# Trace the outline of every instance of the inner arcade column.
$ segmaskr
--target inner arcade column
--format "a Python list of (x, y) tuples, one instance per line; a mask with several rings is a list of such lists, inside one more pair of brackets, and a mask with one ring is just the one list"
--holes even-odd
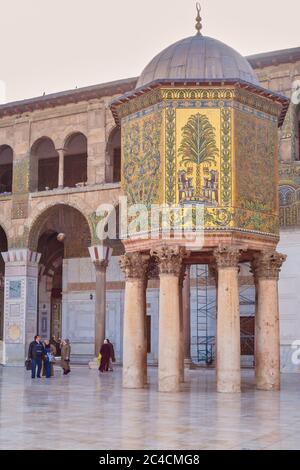
[(191, 359), (191, 312), (190, 303), (191, 299), (190, 286), (190, 273), (191, 267), (186, 265), (186, 274), (183, 281), (182, 301), (183, 319), (183, 335), (184, 363), (186, 367), (190, 366), (192, 362)]
[(181, 343), (183, 339), (181, 324), (181, 311), (180, 278), (182, 271), (182, 261), (186, 250), (180, 248), (162, 247), (152, 251), (152, 255), (157, 259), (160, 272), (160, 288), (159, 311), (159, 360), (158, 380), (160, 392), (178, 392), (180, 389), (180, 382), (182, 378), (182, 355), (183, 351)]
[(257, 388), (261, 390), (280, 390), (280, 339), (279, 316), (278, 286), (279, 274), (283, 263), (286, 259), (285, 255), (272, 251), (266, 251), (256, 255), (252, 264), (252, 270), (255, 276), (256, 294), (257, 303), (256, 307), (255, 330), (255, 371)]
[(123, 353), (123, 388), (142, 388), (146, 385), (147, 371), (146, 373), (147, 363), (146, 359), (147, 355), (146, 320), (146, 275), (149, 262), (149, 256), (138, 253), (127, 253), (121, 257), (120, 265), (126, 277), (125, 290), (124, 320)]
[(24, 360), (27, 356), (29, 344), (33, 341), (34, 336), (38, 334), (37, 327), (37, 316), (38, 308), (37, 304), (38, 294), (38, 268), (41, 255), (28, 249), (12, 249), (1, 254), (5, 262), (4, 314), (4, 343), (5, 347), (4, 356), (5, 365), (20, 365), (24, 366)]
[(217, 338), (216, 342), (217, 356), (217, 388), (218, 392), (240, 392), (241, 388), (240, 363), (240, 315), (239, 300), (238, 267), (240, 250), (230, 247), (220, 247), (214, 251), (218, 271), (217, 308)]
[(94, 246), (89, 248), (90, 255), (95, 268), (96, 277), (95, 300), (95, 357), (98, 357), (100, 349), (105, 340), (106, 328), (106, 273), (111, 254), (111, 248), (100, 246)]
[(65, 150), (63, 149), (57, 149), (57, 152), (59, 156), (59, 165), (58, 184), (58, 188), (61, 189), (64, 187), (64, 164)]

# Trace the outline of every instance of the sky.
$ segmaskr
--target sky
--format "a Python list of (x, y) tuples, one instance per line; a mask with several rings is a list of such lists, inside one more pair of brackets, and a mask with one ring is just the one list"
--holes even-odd
[[(137, 76), (154, 56), (166, 47), (182, 38), (193, 35), (196, 15), (195, 0), (0, 0), (0, 100), (8, 102), (99, 83)], [(294, 47), (300, 47), (300, 32), (299, 28), (300, 0), (287, 0), (280, 2), (269, 0), (202, 0), (203, 34), (223, 41), (245, 55)]]

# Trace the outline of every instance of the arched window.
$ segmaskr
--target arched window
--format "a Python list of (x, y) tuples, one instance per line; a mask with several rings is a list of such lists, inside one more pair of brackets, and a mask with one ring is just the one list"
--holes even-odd
[(47, 137), (41, 138), (33, 144), (31, 152), (31, 163), (32, 161), (31, 170), (31, 191), (45, 191), (54, 189), (58, 187), (58, 177), (59, 157), (52, 140)]
[(12, 193), (13, 170), (13, 152), (10, 146), (6, 145), (2, 145), (0, 148), (0, 194)]
[(85, 185), (87, 181), (87, 138), (83, 134), (79, 133), (75, 133), (70, 136), (67, 140), (64, 147), (65, 148), (64, 167), (64, 187), (74, 187), (78, 186)]
[(290, 186), (281, 186), (279, 190), (279, 195), (280, 207), (288, 206), (289, 205), (296, 201), (296, 192), (294, 188)]
[(105, 181), (108, 183), (116, 183), (120, 182), (121, 178), (121, 131), (119, 127), (115, 127), (111, 132), (108, 140), (106, 152), (106, 158)]

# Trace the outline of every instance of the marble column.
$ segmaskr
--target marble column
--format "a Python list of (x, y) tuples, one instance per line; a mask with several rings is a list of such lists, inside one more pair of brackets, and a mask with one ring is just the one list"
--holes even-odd
[(183, 314), (183, 336), (184, 358), (184, 363), (186, 367), (190, 366), (192, 362), (191, 359), (191, 314), (190, 303), (191, 299), (190, 288), (190, 271), (191, 267), (186, 265), (186, 273), (185, 277), (183, 281), (182, 302)]
[(160, 271), (160, 290), (159, 313), (159, 368), (158, 372), (159, 392), (178, 392), (180, 389), (182, 351), (180, 341), (181, 341), (180, 302), (180, 286), (179, 280), (181, 273), (184, 250), (178, 247), (173, 248), (165, 246), (152, 251), (152, 255), (155, 256), (158, 262)]
[(220, 247), (214, 251), (215, 258), (218, 270), (218, 298), (217, 303), (218, 307), (217, 320), (217, 388), (218, 392), (240, 392), (241, 385), (240, 368), (240, 320), (239, 297), (238, 272), (238, 266), (240, 251), (233, 247), (226, 247)]
[(94, 262), (96, 277), (95, 307), (95, 356), (97, 357), (99, 353), (101, 347), (104, 342), (105, 338), (106, 328), (106, 273), (108, 265), (108, 262), (105, 260)]
[(112, 252), (111, 248), (101, 245), (89, 247), (90, 256), (95, 268), (96, 279), (95, 294), (95, 343), (94, 348), (95, 356), (97, 359), (101, 347), (104, 341), (106, 333), (106, 275), (107, 269)]
[(4, 343), (5, 349), (4, 356), (4, 363), (7, 365), (20, 365), (24, 366), (24, 360), (27, 356), (29, 345), (35, 335), (38, 334), (37, 327), (38, 305), (37, 306), (38, 294), (38, 268), (41, 255), (28, 249), (12, 249), (1, 254), (5, 262), (4, 312)]
[(186, 275), (185, 266), (182, 265), (181, 274), (180, 272), (179, 281), (179, 295), (180, 317), (180, 338), (179, 342), (180, 348), (180, 382), (183, 383), (185, 378), (185, 361), (184, 363), (185, 355), (185, 345), (184, 326), (184, 322), (183, 317), (184, 313), (183, 308), (183, 290), (185, 277)]
[(59, 149), (57, 150), (59, 157), (59, 165), (58, 184), (58, 188), (61, 189), (64, 187), (64, 164), (65, 150), (63, 149)]
[(147, 353), (146, 328), (146, 273), (149, 261), (149, 256), (138, 253), (127, 253), (121, 257), (120, 265), (126, 277), (125, 292), (124, 319), (123, 344), (123, 388), (144, 388), (146, 379), (146, 364), (145, 357)]
[[(216, 306), (215, 311), (215, 332), (217, 332), (217, 326), (218, 306), (218, 269), (215, 261), (208, 266), (209, 270), (209, 276), (215, 283), (215, 302)], [(217, 335), (215, 334), (214, 348), (213, 353), (213, 363), (216, 363), (217, 340)]]
[(258, 389), (263, 390), (280, 390), (280, 340), (279, 317), (278, 286), (279, 274), (283, 263), (286, 259), (285, 255), (272, 251), (266, 251), (256, 255), (252, 264), (252, 268), (255, 278), (255, 283), (257, 291), (257, 300), (255, 324), (255, 362), (256, 384)]

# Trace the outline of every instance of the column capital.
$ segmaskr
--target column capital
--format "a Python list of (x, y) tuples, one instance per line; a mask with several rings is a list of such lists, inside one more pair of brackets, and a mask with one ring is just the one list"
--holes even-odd
[(180, 277), (182, 270), (182, 262), (186, 254), (186, 250), (181, 247), (176, 247), (162, 246), (158, 248), (151, 251), (151, 255), (156, 258), (160, 269), (160, 274), (170, 274), (175, 276)]
[(251, 270), (254, 275), (256, 279), (273, 279), (278, 280), (282, 265), (285, 261), (287, 257), (286, 255), (277, 252), (272, 250), (261, 252), (255, 255), (253, 260), (251, 264)]
[(41, 254), (37, 252), (35, 252), (27, 248), (23, 248), (21, 249), (11, 249), (6, 252), (2, 252), (2, 257), (5, 263), (9, 263), (28, 264), (28, 263), (35, 264), (39, 264), (39, 262), (41, 258)]
[(126, 280), (131, 279), (138, 279), (145, 280), (147, 270), (150, 257), (148, 255), (144, 255), (139, 252), (134, 252), (132, 253), (126, 253), (122, 255), (119, 262), (121, 269), (125, 273)]
[(112, 249), (109, 247), (101, 245), (97, 245), (99, 246), (95, 246), (89, 247), (89, 251), (91, 259), (94, 265), (96, 270), (101, 270), (108, 267), (109, 261), (111, 257), (112, 253)]
[(219, 269), (222, 268), (238, 268), (238, 266), (240, 255), (240, 249), (235, 247), (229, 246), (220, 246), (220, 247), (214, 250), (214, 255), (216, 263), (216, 267)]

